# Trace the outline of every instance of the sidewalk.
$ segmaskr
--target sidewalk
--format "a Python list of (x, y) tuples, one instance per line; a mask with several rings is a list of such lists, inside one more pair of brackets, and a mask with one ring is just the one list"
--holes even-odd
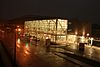
[[(37, 46), (37, 49), (38, 53), (37, 51), (36, 55), (41, 58), (49, 64), (52, 65), (49, 67), (78, 67), (79, 65), (73, 63), (63, 58), (56, 55), (55, 54), (55, 50), (57, 49), (52, 50), (50, 47), (50, 52), (46, 52), (46, 48), (45, 41), (42, 41), (38, 43), (41, 44)], [(57, 47), (59, 47), (58, 45)]]
[[(99, 55), (98, 55), (98, 59), (92, 56), (92, 55), (87, 55), (85, 54), (86, 53), (86, 50), (83, 51), (79, 51), (78, 49), (71, 49), (67, 47), (59, 46), (59, 48), (57, 48), (58, 46), (57, 47), (56, 46), (51, 47), (52, 50), (55, 50), (56, 54), (57, 55), (66, 59), (68, 59), (69, 56), (71, 60), (73, 58), (73, 62), (74, 62), (74, 59), (76, 61), (83, 65), (83, 66), (88, 64), (88, 65), (94, 65), (94, 66), (97, 66), (97, 65), (100, 66), (100, 60), (99, 60)], [(85, 62), (86, 64), (84, 64)], [(87, 51), (88, 52), (88, 51)], [(96, 55), (96, 54), (95, 54)], [(76, 60), (75, 59), (76, 59)], [(80, 62), (81, 61), (81, 62)]]
[[(96, 51), (94, 53), (91, 49), (90, 51), (90, 48), (86, 48), (85, 46), (84, 51), (80, 51), (79, 49), (71, 49), (68, 47), (61, 47), (61, 49), (65, 52), (72, 54), (76, 54), (75, 55), (83, 57), (89, 59), (96, 61), (100, 63), (100, 55), (98, 54), (97, 56)], [(89, 53), (90, 52), (92, 53)], [(88, 53), (88, 54), (87, 55), (87, 53)], [(95, 56), (96, 56), (96, 57), (95, 58)]]

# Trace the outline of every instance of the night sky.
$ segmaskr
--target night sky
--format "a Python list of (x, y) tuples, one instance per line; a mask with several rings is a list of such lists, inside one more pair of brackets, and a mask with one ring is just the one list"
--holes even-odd
[(29, 15), (33, 15), (48, 16), (57, 16), (69, 18), (77, 18), (83, 20), (87, 20), (98, 23), (100, 22), (100, 0), (0, 0), (0, 19), (5, 19), (7, 20), (22, 16)]

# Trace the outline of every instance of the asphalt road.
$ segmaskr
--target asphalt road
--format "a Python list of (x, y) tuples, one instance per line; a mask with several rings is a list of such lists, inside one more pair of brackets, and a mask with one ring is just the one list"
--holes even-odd
[[(74, 67), (79, 67), (79, 65), (73, 63), (63, 58), (59, 57), (51, 52), (47, 53), (49, 52), (46, 52), (45, 42), (43, 41), (38, 42), (36, 43), (35, 41), (31, 43), (29, 42), (23, 42), (22, 40), (18, 40), (18, 38), (15, 38), (15, 34), (14, 32), (6, 33), (5, 31), (4, 35), (3, 39), (2, 39), (7, 49), (12, 57), (13, 59), (14, 57), (14, 48), (16, 43), (16, 59), (19, 65), (19, 66), (24, 67), (35, 67), (33, 66), (38, 67), (72, 67), (76, 66)], [(100, 55), (99, 55), (100, 53), (100, 49), (98, 48), (92, 47), (92, 48), (89, 46), (85, 46), (85, 50), (84, 53), (86, 56), (86, 57), (94, 59), (98, 59), (96, 60), (100, 61), (99, 58), (100, 60)], [(57, 49), (51, 49), (51, 51), (54, 51), (65, 52), (64, 50), (60, 48), (55, 48)]]
[(18, 39), (17, 41), (17, 43), (16, 50), (17, 48), (16, 56), (17, 60), (21, 67), (73, 67), (73, 66), (75, 67), (79, 67), (80, 66), (69, 61), (64, 59), (64, 58), (59, 57), (51, 52), (46, 52), (45, 42), (43, 41), (41, 41), (35, 44), (36, 43), (33, 44), (25, 42), (27, 43), (23, 43), (21, 40), (20, 43)]

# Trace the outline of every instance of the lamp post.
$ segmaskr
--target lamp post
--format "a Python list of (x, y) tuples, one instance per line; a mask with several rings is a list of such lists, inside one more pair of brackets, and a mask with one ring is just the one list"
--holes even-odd
[(16, 63), (16, 39), (19, 37), (21, 30), (19, 27), (17, 27), (15, 33), (15, 39), (14, 52), (14, 67), (18, 67), (18, 65)]

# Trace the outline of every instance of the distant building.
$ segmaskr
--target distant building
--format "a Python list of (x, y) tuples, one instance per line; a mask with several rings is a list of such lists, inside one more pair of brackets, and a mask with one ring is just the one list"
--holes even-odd
[(91, 36), (91, 23), (86, 21), (80, 21), (76, 19), (72, 19), (69, 21), (68, 28), (68, 34), (70, 34), (82, 36), (88, 36), (86, 35)]

